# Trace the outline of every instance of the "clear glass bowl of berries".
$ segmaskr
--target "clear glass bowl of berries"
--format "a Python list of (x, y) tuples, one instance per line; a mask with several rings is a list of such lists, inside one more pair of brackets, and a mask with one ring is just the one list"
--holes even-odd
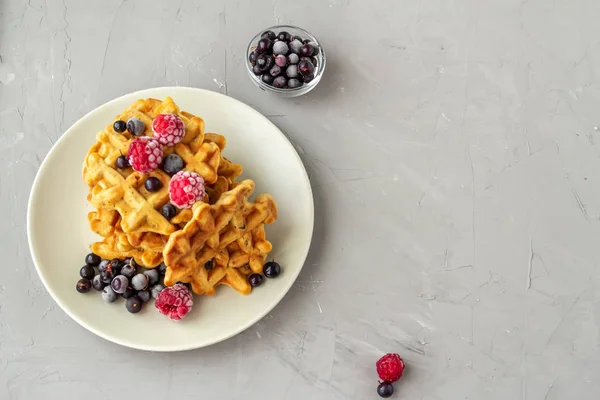
[(307, 93), (313, 89), (320, 81), (324, 72), (326, 64), (326, 57), (323, 48), (317, 39), (310, 33), (300, 28), (289, 25), (278, 25), (259, 32), (250, 42), (247, 49), (246, 65), (248, 74), (257, 87), (265, 91), (272, 92), (285, 97), (296, 97)]

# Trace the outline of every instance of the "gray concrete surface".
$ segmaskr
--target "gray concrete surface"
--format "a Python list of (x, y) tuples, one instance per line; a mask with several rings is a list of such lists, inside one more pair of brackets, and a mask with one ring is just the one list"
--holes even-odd
[[(416, 400), (495, 399), (549, 400), (599, 398), (600, 246), (600, 91), (600, 3), (596, 0), (333, 0), (279, 1), (5, 0), (0, 3), (0, 312), (0, 399), (118, 399), (376, 399), (374, 362), (385, 352), (400, 352), (409, 366), (393, 398)], [(203, 350), (172, 354), (152, 354), (122, 348), (94, 336), (69, 319), (53, 302), (38, 278), (29, 255), (25, 227), (27, 198), (40, 162), (63, 131), (90, 110), (115, 97), (141, 88), (181, 84), (221, 91), (253, 106), (273, 120), (293, 141), (311, 176), (316, 201), (316, 229), (310, 257), (295, 287), (267, 318), (237, 337)], [(322, 40), (329, 56), (327, 74), (315, 92), (295, 100), (281, 100), (254, 88), (243, 69), (245, 44), (256, 31), (276, 23), (292, 23), (306, 28)]]

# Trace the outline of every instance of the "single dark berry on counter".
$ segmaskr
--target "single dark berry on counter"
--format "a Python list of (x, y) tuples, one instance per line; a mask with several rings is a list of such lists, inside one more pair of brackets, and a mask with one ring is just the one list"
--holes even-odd
[(276, 77), (282, 74), (283, 71), (282, 68), (276, 65), (275, 65), (269, 70), (269, 74), (273, 77)]
[(273, 44), (273, 53), (277, 55), (287, 55), (289, 51), (289, 47), (287, 43), (283, 41), (280, 41)]
[(279, 264), (273, 261), (270, 261), (265, 264), (263, 268), (263, 274), (268, 278), (275, 278), (279, 276), (281, 271), (281, 268)]
[(383, 398), (388, 398), (393, 395), (394, 392), (394, 388), (392, 384), (387, 382), (383, 382), (378, 385), (377, 390), (378, 395)]
[(127, 299), (135, 295), (137, 291), (131, 287), (128, 287), (125, 293), (121, 294), (122, 297), (126, 299)]
[(293, 78), (288, 80), (288, 88), (292, 89), (296, 88), (301, 87), (303, 83), (299, 80), (295, 78)]
[(297, 65), (291, 64), (293, 65), (289, 65), (286, 70), (286, 74), (288, 78), (294, 78), (298, 77), (299, 74)]
[(266, 74), (262, 75), (261, 80), (265, 83), (269, 85), (273, 85), (274, 78), (269, 74), (264, 73)]
[(149, 285), (152, 286), (158, 283), (160, 278), (159, 273), (159, 271), (155, 269), (149, 269), (151, 270), (146, 270), (144, 273), (148, 278)]
[(291, 64), (296, 64), (298, 63), (300, 59), (298, 55), (298, 54), (293, 53), (288, 56), (288, 63)]
[(277, 39), (283, 41), (290, 41), (291, 35), (286, 31), (282, 31), (277, 34)]
[(156, 269), (158, 270), (160, 275), (163, 276), (165, 275), (167, 268), (167, 267), (164, 263), (159, 264), (159, 265)]
[(144, 134), (145, 130), (145, 123), (137, 118), (130, 118), (127, 122), (127, 129), (129, 133), (135, 136), (140, 136)]
[(121, 274), (130, 280), (131, 279), (137, 274), (137, 271), (135, 267), (134, 267), (130, 264), (126, 264), (121, 270)]
[(130, 165), (128, 158), (124, 155), (120, 155), (116, 160), (116, 164), (117, 168), (121, 169), (125, 169), (131, 166)]
[(145, 289), (147, 290), (139, 291), (138, 291), (136, 296), (144, 303), (147, 303), (150, 299), (152, 297), (149, 289)]
[(97, 255), (93, 253), (89, 253), (85, 258), (85, 262), (87, 265), (94, 266), (98, 266), (102, 260), (101, 260), (100, 256)]
[(101, 281), (109, 285), (114, 277), (114, 274), (112, 270), (112, 269), (107, 268), (105, 271), (100, 272), (100, 277)]
[(287, 86), (287, 79), (283, 76), (277, 76), (273, 81), (273, 86), (277, 88), (286, 88)]
[(131, 280), (131, 286), (136, 290), (143, 290), (147, 288), (149, 280), (147, 276), (141, 273), (136, 274)]
[(100, 272), (102, 272), (106, 270), (106, 268), (110, 261), (108, 260), (101, 260), (101, 261), (98, 266), (99, 273)]
[(131, 313), (138, 313), (142, 308), (142, 302), (137, 296), (133, 296), (126, 299), (126, 309)]
[(298, 70), (301, 75), (305, 76), (312, 75), (314, 72), (314, 66), (311, 61), (305, 60), (301, 60), (298, 65)]
[(304, 44), (310, 44), (313, 48), (314, 49), (313, 56), (319, 55), (320, 49), (317, 43), (313, 41), (310, 41)]
[(168, 220), (172, 219), (177, 214), (176, 207), (169, 203), (167, 204), (166, 204), (161, 208), (161, 212), (164, 218)]
[(248, 278), (249, 283), (252, 287), (256, 287), (260, 286), (263, 282), (263, 277), (261, 274), (253, 273), (254, 274), (250, 274)]
[(163, 165), (162, 169), (168, 174), (172, 176), (184, 168), (184, 162), (180, 156), (174, 153), (172, 153), (164, 157)]
[(92, 280), (92, 287), (97, 291), (102, 291), (107, 284), (103, 282), (102, 281), (100, 275), (96, 275)]
[(116, 301), (117, 299), (117, 295), (111, 287), (112, 286), (106, 286), (102, 291), (101, 296), (104, 302), (108, 303), (112, 303)]
[(95, 274), (95, 270), (93, 266), (89, 265), (84, 265), (80, 270), (80, 275), (81, 277), (86, 279), (91, 280), (94, 278)]
[(111, 287), (114, 291), (116, 293), (121, 294), (125, 293), (128, 287), (129, 283), (129, 281), (127, 277), (123, 275), (117, 275), (111, 282)]
[(273, 41), (267, 38), (263, 38), (258, 41), (257, 46), (255, 50), (256, 51), (260, 54), (264, 54), (271, 53), (272, 51), (273, 45)]
[(207, 261), (204, 266), (206, 270), (212, 270), (214, 265), (214, 262), (212, 258), (211, 260)]
[(304, 83), (308, 83), (312, 81), (314, 78), (315, 77), (314, 74), (310, 74), (312, 75), (303, 76), (302, 78)]
[(81, 278), (77, 283), (76, 286), (76, 290), (80, 293), (86, 293), (90, 291), (92, 287), (90, 280), (85, 278)]
[(257, 51), (252, 51), (249, 55), (249, 60), (252, 66), (253, 65), (254, 67), (256, 60), (256, 56), (257, 58), (258, 53), (255, 52)]
[(118, 120), (114, 122), (113, 127), (114, 131), (120, 133), (124, 133), (127, 128), (126, 122), (121, 120)]
[(261, 34), (261, 38), (267, 38), (272, 41), (273, 41), (276, 39), (276, 35), (273, 31), (269, 30), (267, 31), (266, 31)]
[(314, 54), (314, 50), (313, 46), (309, 44), (306, 44), (302, 46), (300, 50), (300, 54), (301, 56), (310, 57)]
[(155, 192), (161, 189), (162, 188), (162, 184), (158, 178), (154, 177), (149, 177), (145, 182), (144, 187), (150, 192)]
[(275, 59), (275, 64), (278, 66), (283, 68), (284, 67), (287, 65), (288, 61), (287, 57), (284, 55), (277, 55)]

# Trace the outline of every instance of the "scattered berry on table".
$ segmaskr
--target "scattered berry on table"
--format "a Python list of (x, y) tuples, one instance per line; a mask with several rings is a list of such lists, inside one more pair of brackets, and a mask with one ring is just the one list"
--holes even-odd
[(149, 280), (147, 276), (141, 273), (136, 274), (131, 280), (131, 286), (136, 290), (143, 290), (147, 288)]
[(159, 284), (154, 285), (151, 289), (151, 294), (152, 298), (156, 299), (160, 293), (165, 287), (165, 286), (159, 283)]
[(138, 313), (142, 308), (142, 302), (137, 296), (133, 296), (126, 299), (126, 309), (131, 313)]
[(265, 83), (269, 85), (273, 85), (274, 77), (269, 74), (264, 73), (266, 74), (262, 75), (261, 80)]
[(126, 122), (121, 120), (118, 120), (114, 122), (113, 127), (114, 131), (119, 133), (123, 133), (127, 128)]
[(392, 383), (398, 380), (402, 376), (405, 366), (405, 365), (401, 357), (398, 354), (390, 353), (385, 355), (376, 362), (377, 373), (379, 377), (382, 381)]
[(159, 265), (156, 269), (158, 270), (160, 275), (163, 276), (165, 275), (167, 267), (164, 263), (159, 264)]
[(146, 289), (145, 290), (139, 291), (137, 292), (136, 296), (144, 303), (148, 302), (150, 300), (151, 296), (150, 290)]
[(214, 260), (212, 259), (206, 262), (204, 266), (206, 270), (212, 270), (214, 266)]
[(298, 72), (298, 66), (294, 64), (292, 64), (288, 66), (286, 70), (286, 74), (288, 77), (289, 78), (294, 78), (298, 77), (299, 73)]
[(181, 320), (190, 312), (193, 306), (193, 298), (191, 293), (185, 285), (179, 283), (164, 289), (158, 294), (155, 304), (155, 306), (161, 314), (165, 315), (173, 320)]
[(275, 278), (279, 276), (281, 271), (281, 268), (279, 264), (273, 261), (270, 261), (265, 264), (263, 268), (263, 274), (268, 278)]
[(102, 291), (101, 296), (104, 302), (108, 303), (112, 303), (116, 301), (117, 299), (117, 295), (111, 287), (112, 286), (105, 286)]
[(164, 157), (163, 167), (162, 167), (165, 172), (171, 176), (180, 171), (184, 168), (184, 162), (180, 156), (174, 153), (172, 153)]
[(80, 276), (89, 280), (91, 280), (93, 279), (95, 275), (95, 271), (93, 266), (89, 265), (84, 265), (80, 270)]
[(116, 159), (116, 164), (117, 168), (121, 169), (125, 169), (129, 167), (130, 167), (129, 161), (127, 157), (128, 156), (122, 155)]
[(94, 266), (98, 266), (102, 260), (101, 259), (99, 256), (93, 253), (89, 253), (85, 258), (85, 262), (87, 265)]
[(151, 177), (147, 178), (144, 184), (145, 188), (150, 192), (156, 192), (162, 188), (162, 184), (158, 178), (154, 177)]
[(258, 41), (257, 46), (255, 51), (256, 51), (261, 54), (271, 53), (273, 48), (273, 41), (267, 38), (262, 38)]
[(145, 130), (145, 123), (137, 118), (129, 118), (126, 124), (127, 130), (130, 134), (131, 134), (135, 136), (140, 136), (144, 134)]
[(314, 73), (315, 68), (313, 64), (310, 60), (301, 60), (298, 64), (298, 70), (301, 75), (305, 76), (310, 75)]
[(194, 172), (184, 171), (180, 171), (172, 177), (169, 183), (169, 192), (171, 203), (179, 208), (187, 209), (191, 208), (194, 203), (202, 199), (205, 194), (204, 180), (200, 175)]
[(273, 81), (273, 86), (277, 88), (286, 88), (287, 86), (287, 79), (283, 76), (277, 76)]
[(144, 272), (144, 273), (148, 278), (148, 282), (150, 286), (154, 285), (159, 282), (160, 277), (159, 272), (158, 270), (154, 269), (149, 269)]
[(261, 34), (261, 38), (267, 38), (272, 41), (273, 41), (276, 39), (276, 35), (273, 31), (269, 30), (267, 31), (266, 31)]
[(293, 53), (288, 56), (288, 60), (289, 64), (296, 64), (298, 63), (300, 59), (298, 55), (298, 54)]
[(162, 145), (169, 146), (173, 146), (181, 141), (185, 134), (185, 126), (181, 118), (175, 114), (160, 114), (153, 120), (152, 127), (155, 137)]
[(288, 80), (288, 88), (292, 89), (295, 88), (302, 86), (302, 82), (299, 80), (295, 78), (293, 78)]
[(135, 276), (137, 272), (136, 267), (130, 264), (126, 264), (121, 270), (121, 274), (130, 280), (131, 279)]
[(383, 382), (378, 385), (377, 390), (378, 395), (383, 398), (388, 398), (393, 395), (394, 391), (394, 388), (392, 384), (388, 382)]
[(107, 269), (106, 268), (110, 261), (108, 260), (100, 260), (102, 261), (98, 264), (98, 268), (99, 272), (102, 272)]
[(279, 41), (273, 44), (273, 53), (277, 55), (282, 55), (286, 56), (289, 51), (289, 47), (288, 44), (284, 41)]
[(143, 136), (134, 139), (131, 143), (128, 150), (128, 160), (134, 170), (141, 173), (153, 172), (160, 164), (162, 162), (163, 152), (161, 145), (156, 139), (150, 137)]
[(252, 287), (256, 287), (260, 286), (263, 282), (263, 277), (261, 274), (253, 273), (254, 274), (250, 274), (248, 278), (249, 283)]
[(122, 294), (127, 290), (129, 284), (129, 280), (126, 276), (122, 275), (116, 275), (111, 282), (111, 288), (113, 289), (115, 293)]
[(295, 41), (290, 42), (289, 47), (292, 52), (296, 54), (300, 54), (300, 51), (303, 45), (301, 41), (297, 40), (293, 40)]
[(122, 297), (126, 299), (127, 299), (135, 295), (136, 294), (136, 290), (129, 286), (125, 292), (126, 293), (121, 294)]
[(277, 55), (275, 59), (275, 63), (277, 66), (282, 68), (286, 66), (288, 61), (288, 58), (284, 55)]
[(177, 212), (175, 207), (171, 204), (166, 204), (161, 208), (161, 212), (164, 218), (168, 220), (172, 219), (176, 214)]
[(290, 41), (291, 35), (286, 31), (282, 31), (278, 33), (276, 37), (277, 37), (278, 40), (283, 41)]
[(92, 286), (90, 280), (85, 278), (82, 278), (77, 282), (76, 286), (76, 290), (80, 293), (86, 293), (90, 291)]
[(107, 284), (102, 281), (100, 275), (96, 275), (92, 280), (92, 287), (97, 291), (102, 291)]

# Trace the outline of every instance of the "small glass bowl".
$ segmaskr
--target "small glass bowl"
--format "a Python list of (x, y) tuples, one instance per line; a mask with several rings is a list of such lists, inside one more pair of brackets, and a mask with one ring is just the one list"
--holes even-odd
[[(316, 87), (323, 75), (326, 65), (326, 56), (323, 48), (320, 42), (310, 33), (298, 27), (287, 25), (277, 25), (262, 30), (252, 39), (248, 45), (245, 60), (247, 71), (250, 78), (257, 87), (265, 91), (275, 93), (283, 97), (297, 97), (306, 94)], [(282, 31), (286, 31), (292, 35), (301, 37), (317, 43), (320, 51), (316, 56), (317, 62), (315, 66), (314, 79), (308, 83), (296, 88), (276, 88), (263, 82), (259, 77), (253, 73), (251, 64), (249, 58), (250, 53), (254, 50), (263, 33), (270, 30), (277, 34)]]

